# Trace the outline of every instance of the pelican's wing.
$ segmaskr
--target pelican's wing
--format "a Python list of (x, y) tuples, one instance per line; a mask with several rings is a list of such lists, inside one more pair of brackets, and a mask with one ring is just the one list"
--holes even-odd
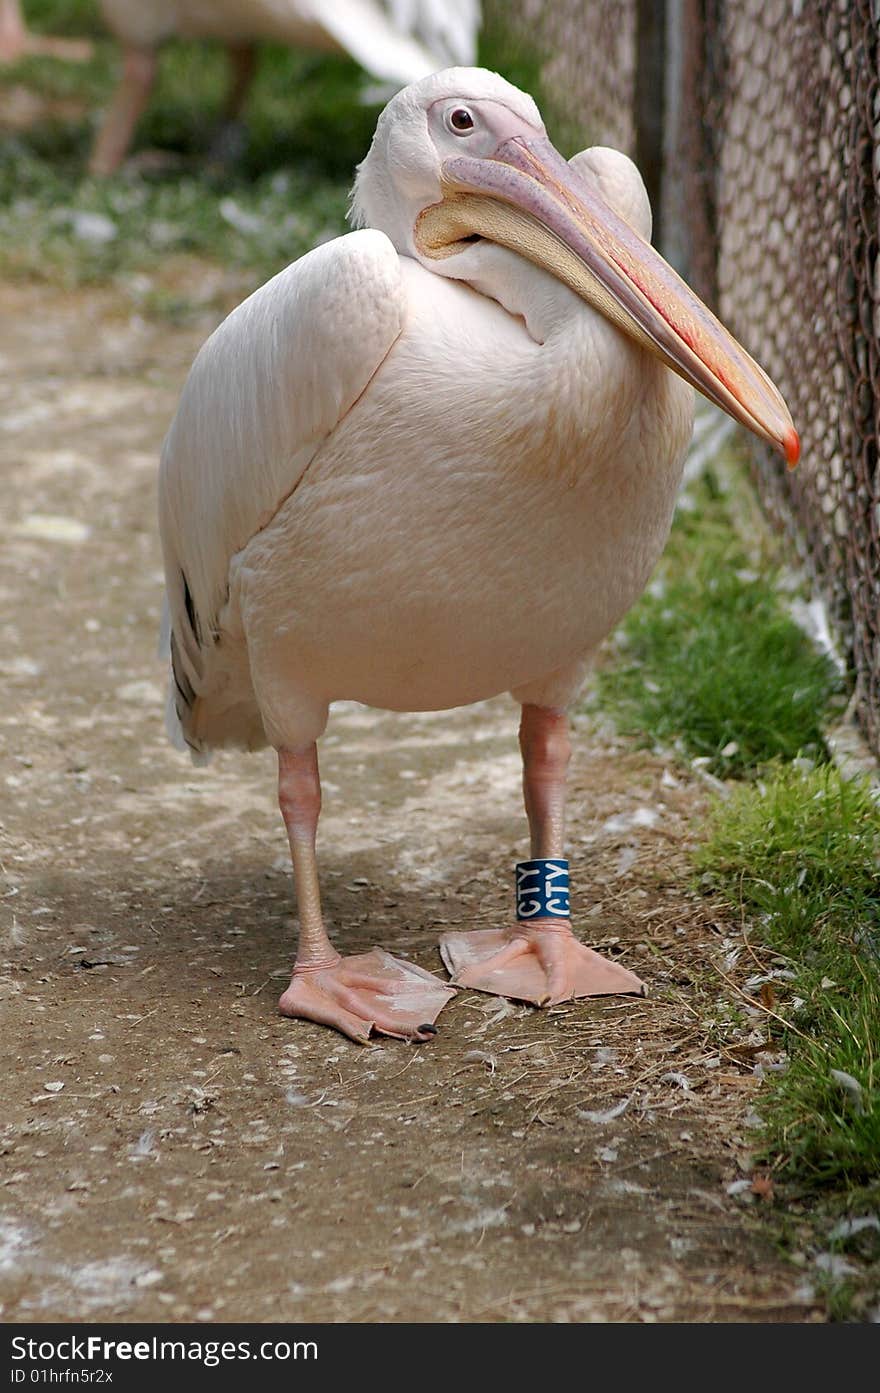
[(476, 41), (480, 17), (478, 0), (334, 0), (314, 6), (321, 24), (358, 63), (377, 78), (402, 85), (415, 81), (439, 69), (454, 65), (472, 66), (476, 60)]
[(180, 715), (200, 689), (205, 650), (213, 644), (227, 591), (230, 560), (271, 519), (296, 486), (317, 451), (367, 387), (401, 332), (406, 308), (398, 255), (384, 233), (366, 229), (337, 238), (300, 258), (242, 303), (207, 340), (194, 362), (163, 449), (159, 480), (159, 522), (165, 563), (167, 624)]

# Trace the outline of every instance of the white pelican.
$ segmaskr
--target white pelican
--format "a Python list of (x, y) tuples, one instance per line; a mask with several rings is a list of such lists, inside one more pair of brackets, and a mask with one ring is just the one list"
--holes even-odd
[(157, 47), (170, 36), (221, 40), (228, 49), (232, 79), (225, 119), (237, 119), (254, 73), (254, 42), (268, 40), (322, 51), (348, 53), (373, 76), (400, 87), (449, 64), (475, 62), (480, 13), (480, 0), (99, 0), (106, 24), (121, 43), (123, 64), (118, 86), (95, 141), (88, 166), (92, 175), (109, 175), (119, 167), (129, 148), (137, 122), (148, 101), (157, 75)]
[(0, 0), (0, 64), (10, 64), (28, 56), (48, 56), (75, 61), (85, 61), (92, 56), (92, 44), (86, 40), (59, 38), (33, 33), (26, 27), (19, 0)]
[(451, 991), (435, 978), (382, 952), (340, 958), (322, 926), (315, 844), (321, 796), (316, 746), (333, 700), (348, 699), (391, 710), (444, 710), (510, 691), (522, 707), (520, 734), (532, 859), (518, 867), (518, 920), (495, 930), (446, 934), (440, 949), (455, 983), (541, 1004), (590, 994), (641, 991), (639, 979), (578, 943), (568, 916), (563, 838), (568, 706), (579, 691), (591, 653), (642, 591), (667, 537), (692, 417), (693, 385), (795, 461), (799, 446), (785, 403), (765, 375), (649, 245), (650, 215), (641, 178), (625, 156), (597, 147), (566, 163), (549, 142), (534, 101), (494, 73), (460, 67), (433, 75), (396, 94), (383, 113), (353, 189), (354, 231), (308, 253), (253, 294), (210, 337), (195, 361), (163, 449), (159, 495), (173, 674), (169, 704), (170, 732), (197, 755), (215, 746), (275, 746), (279, 767), (279, 798), (294, 867), (301, 934), (291, 982), (280, 1011), (332, 1025), (359, 1041), (376, 1032), (424, 1040)]

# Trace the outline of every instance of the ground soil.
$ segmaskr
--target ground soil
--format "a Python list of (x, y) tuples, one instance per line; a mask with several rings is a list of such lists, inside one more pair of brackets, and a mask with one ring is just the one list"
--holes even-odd
[[(167, 745), (161, 721), (165, 672), (154, 656), (162, 586), (154, 509), (157, 452), (186, 369), (217, 313), (180, 329), (140, 319), (120, 293), (0, 284), (0, 425), (4, 542), (0, 566), (0, 774), (5, 792), (0, 829), (3, 1114), (0, 1124), (0, 1296), (3, 1321), (809, 1321), (823, 1318), (809, 1287), (774, 1246), (766, 1223), (768, 1185), (753, 1174), (745, 1123), (760, 1099), (762, 1020), (736, 993), (738, 933), (690, 889), (687, 850), (707, 789), (654, 755), (630, 749), (586, 715), (576, 717), (569, 840), (578, 933), (638, 972), (651, 987), (648, 999), (600, 999), (542, 1011), (463, 991), (442, 1014), (438, 1038), (423, 1047), (381, 1040), (367, 1048), (276, 1012), (296, 944), (292, 887), (270, 755), (225, 755), (199, 770)], [(513, 862), (525, 852), (514, 705), (503, 699), (460, 712), (405, 717), (340, 706), (322, 744), (325, 803), (319, 850), (328, 921), (339, 949), (361, 951), (376, 943), (441, 973), (436, 940), (446, 926), (497, 926), (509, 916)], [(181, 264), (176, 274), (208, 302), (224, 298), (217, 272)]]

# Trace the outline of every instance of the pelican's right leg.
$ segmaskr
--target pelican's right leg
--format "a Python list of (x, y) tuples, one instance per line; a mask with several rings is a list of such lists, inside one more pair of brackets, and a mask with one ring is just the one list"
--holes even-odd
[(564, 846), (566, 773), (571, 751), (566, 713), (562, 710), (524, 703), (519, 738), (523, 762), (523, 791), (531, 838), (531, 859), (517, 865), (517, 923), (506, 928), (448, 933), (441, 938), (440, 952), (455, 984), (543, 1006), (594, 995), (645, 992), (642, 982), (624, 966), (605, 959), (574, 937), (568, 911), (568, 867)]
[(322, 920), (316, 858), (316, 832), (322, 802), (316, 744), (300, 753), (279, 749), (279, 802), (288, 835), (294, 871), (300, 925), (299, 944), (291, 982), (279, 1001), (280, 1011), (287, 1016), (300, 1017), (336, 1028), (357, 1042), (366, 1043), (373, 1032), (421, 1042), (435, 1033), (433, 1022), (455, 992), (424, 969), (395, 958), (378, 947), (365, 954), (342, 958), (330, 943)]

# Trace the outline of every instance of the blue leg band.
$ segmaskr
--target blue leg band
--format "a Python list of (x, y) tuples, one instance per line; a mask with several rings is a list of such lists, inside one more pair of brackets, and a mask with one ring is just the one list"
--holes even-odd
[(569, 918), (569, 862), (564, 858), (543, 858), (516, 863), (516, 917), (518, 921), (546, 918)]

